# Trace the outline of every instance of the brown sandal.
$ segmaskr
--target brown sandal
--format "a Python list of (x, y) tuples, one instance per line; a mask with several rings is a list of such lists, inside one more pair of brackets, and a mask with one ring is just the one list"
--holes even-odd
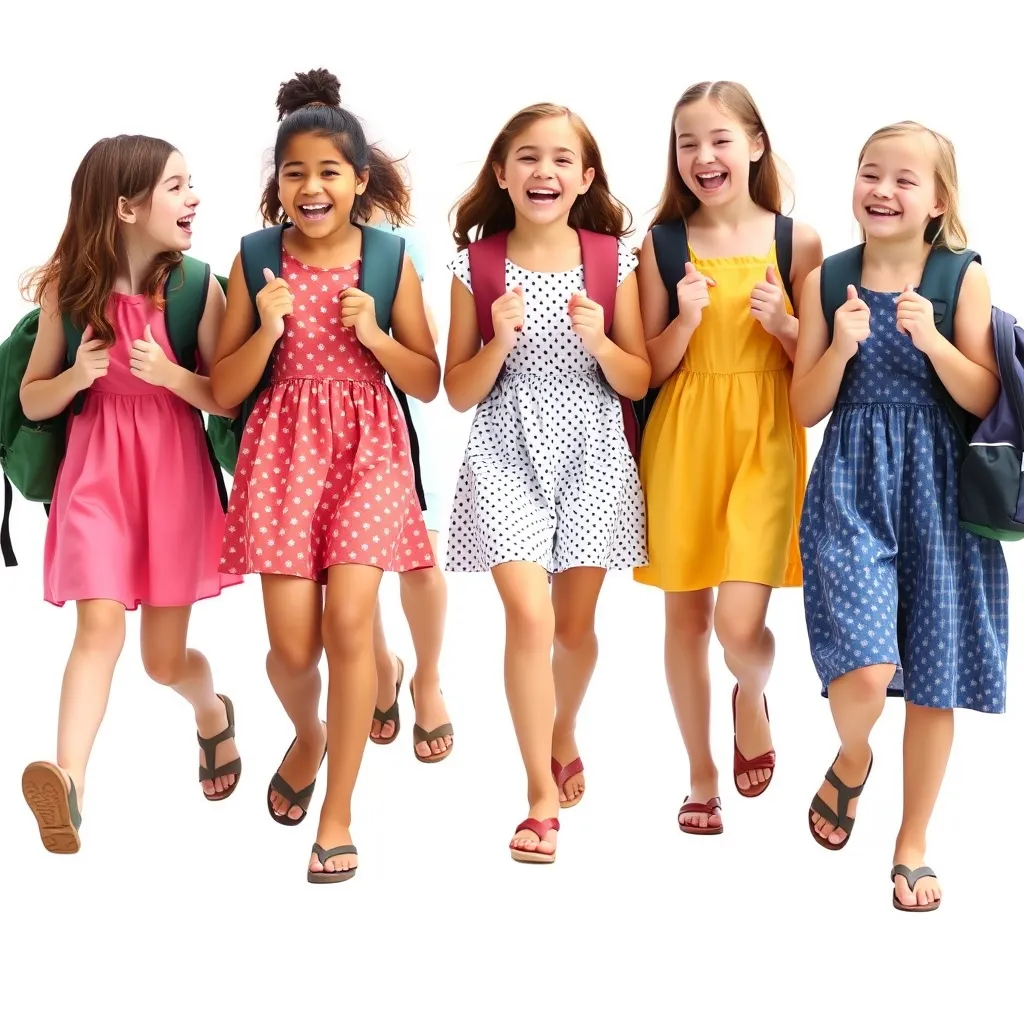
[[(439, 763), (448, 757), (454, 745), (454, 731), (451, 723), (447, 722), (428, 732), (414, 722), (413, 729), (413, 749), (415, 758), (422, 763), (428, 764)], [(445, 750), (436, 754), (432, 753), (426, 757), (420, 755), (416, 750), (417, 744), (424, 743), (428, 745), (433, 741), (449, 737), (452, 741)], [(414, 677), (410, 684), (410, 697), (415, 711), (415, 702)]]
[(707, 803), (689, 802), (689, 796), (677, 813), (677, 821), (682, 832), (693, 835), (718, 835), (723, 833), (724, 829), (723, 824), (715, 827), (709, 825), (704, 827), (686, 824), (678, 820), (685, 814), (703, 814), (720, 816), (722, 805), (718, 796), (711, 798)]
[(397, 667), (396, 694), (393, 704), (387, 709), (382, 711), (375, 706), (372, 719), (380, 724), (382, 729), (385, 724), (391, 721), (394, 725), (394, 730), (391, 736), (386, 738), (375, 737), (370, 733), (369, 740), (378, 745), (389, 745), (397, 739), (401, 726), (399, 707), (399, 696), (404, 677), (405, 666), (401, 658), (396, 656)]
[(211, 802), (216, 802), (226, 799), (237, 789), (242, 771), (242, 762), (240, 756), (226, 765), (216, 766), (216, 750), (220, 744), (235, 737), (235, 717), (232, 701), (226, 696), (217, 693), (218, 698), (224, 703), (227, 714), (228, 725), (222, 732), (208, 739), (197, 734), (198, 743), (203, 752), (206, 766), (199, 766), (199, 782), (214, 781), (218, 778), (230, 775), (235, 775), (235, 782), (225, 791), (209, 796), (203, 791), (204, 798)]
[(73, 854), (78, 852), (81, 846), (79, 832), (82, 821), (78, 806), (78, 797), (73, 781), (66, 782), (63, 775), (56, 765), (46, 762), (33, 762), (25, 768), (22, 778), (22, 793), (36, 821), (42, 843), (49, 852), (57, 854)]

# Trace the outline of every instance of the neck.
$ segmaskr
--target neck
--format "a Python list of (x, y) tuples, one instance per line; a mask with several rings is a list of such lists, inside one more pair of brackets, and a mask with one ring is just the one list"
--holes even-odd
[(133, 237), (125, 233), (119, 249), (116, 289), (133, 295), (141, 292), (159, 254), (146, 239)]
[(727, 203), (717, 206), (711, 207), (701, 204), (691, 219), (712, 228), (735, 230), (748, 220), (759, 208), (747, 192), (736, 197)]
[(517, 217), (515, 225), (510, 234), (510, 239), (514, 238), (518, 246), (526, 250), (546, 248), (575, 241), (578, 236), (574, 228), (570, 227), (567, 221), (560, 221), (547, 224), (539, 224), (533, 223), (521, 217)]
[(865, 244), (863, 261), (865, 265), (884, 273), (897, 274), (906, 271), (918, 272), (927, 259), (931, 246), (921, 238), (911, 238), (905, 239), (889, 239), (881, 240), (868, 238)]

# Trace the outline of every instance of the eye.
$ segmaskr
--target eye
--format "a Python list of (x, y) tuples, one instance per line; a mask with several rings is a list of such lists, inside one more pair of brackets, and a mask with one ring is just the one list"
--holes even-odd
[(716, 145), (723, 146), (730, 144), (731, 140), (723, 139), (719, 139), (721, 140), (716, 140)]
[(688, 149), (693, 148), (694, 144), (687, 142), (682, 142), (678, 145), (680, 149)]
[(910, 180), (903, 178), (905, 179), (899, 179), (898, 183), (903, 186), (912, 187), (917, 183)]

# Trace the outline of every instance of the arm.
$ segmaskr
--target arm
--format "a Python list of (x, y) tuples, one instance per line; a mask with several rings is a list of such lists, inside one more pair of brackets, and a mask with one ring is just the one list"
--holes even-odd
[[(237, 413), (237, 408), (223, 407), (214, 399), (209, 377), (172, 363), (170, 370), (170, 378), (166, 388), (196, 408), (212, 415), (233, 418)], [(225, 297), (219, 282), (212, 277), (198, 331), (198, 344), (200, 356), (200, 371), (204, 370), (211, 365), (218, 335), (224, 318)]]
[(444, 386), (450, 405), (459, 412), (465, 412), (481, 402), (490, 392), (512, 347), (502, 343), (497, 336), (491, 342), (482, 345), (473, 296), (467, 287), (453, 274), (451, 290), (451, 309), (444, 378)]
[(652, 235), (649, 231), (642, 244), (637, 273), (640, 306), (643, 328), (651, 369), (650, 386), (659, 387), (673, 374), (682, 361), (694, 330), (683, 326), (678, 317), (668, 322), (669, 297), (659, 272), (654, 252)]
[(844, 376), (847, 360), (838, 347), (829, 343), (829, 334), (820, 299), (820, 265), (806, 275), (800, 294), (800, 315), (791, 389), (791, 406), (799, 423), (806, 428), (813, 427), (832, 411)]
[(392, 335), (385, 334), (374, 324), (370, 332), (369, 347), (397, 388), (423, 402), (431, 402), (436, 396), (440, 386), (440, 367), (424, 304), (420, 280), (410, 258), (406, 255), (392, 310)]
[(614, 340), (604, 337), (594, 354), (611, 387), (619, 394), (634, 400), (640, 400), (646, 396), (651, 378), (651, 369), (646, 347), (638, 293), (638, 286), (635, 273), (630, 273), (618, 287), (613, 315), (612, 332)]
[(934, 336), (923, 347), (941, 381), (955, 402), (963, 409), (982, 419), (990, 412), (999, 396), (1000, 384), (994, 349), (990, 287), (982, 266), (976, 262), (969, 265), (962, 284), (954, 319), (954, 344), (950, 345), (933, 327)]
[(37, 334), (20, 388), (20, 400), (25, 417), (32, 422), (41, 422), (60, 414), (70, 403), (77, 393), (89, 385), (81, 381), (76, 365), (66, 369), (67, 343), (61, 318), (56, 302), (56, 288), (54, 285), (41, 299)]
[(233, 262), (229, 276), (227, 301), (210, 368), (210, 381), (212, 398), (221, 408), (228, 409), (239, 406), (257, 387), (279, 337), (263, 323), (253, 334), (255, 315), (242, 270), (241, 259), (239, 254)]
[(800, 306), (804, 285), (809, 273), (819, 267), (823, 261), (823, 251), (820, 235), (809, 225), (794, 222), (793, 259), (790, 276), (790, 282), (794, 300), (794, 315), (787, 315), (780, 331), (775, 335), (783, 347), (791, 362), (795, 361), (799, 331)]

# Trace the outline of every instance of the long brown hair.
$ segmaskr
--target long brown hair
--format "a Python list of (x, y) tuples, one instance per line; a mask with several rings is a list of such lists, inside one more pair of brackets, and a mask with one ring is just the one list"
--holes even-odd
[(266, 183), (261, 205), (261, 213), (265, 224), (281, 224), (286, 218), (280, 200), (278, 177), (281, 160), (289, 141), (299, 134), (313, 134), (329, 139), (341, 155), (359, 174), (368, 173), (367, 187), (362, 194), (356, 196), (350, 217), (353, 223), (368, 221), (375, 208), (382, 210), (390, 223), (397, 225), (410, 222), (410, 191), (400, 168), (401, 161), (392, 159), (378, 146), (369, 144), (360, 120), (340, 105), (340, 81), (325, 68), (298, 74), (280, 87), (277, 98), (279, 127), (273, 155), (273, 167)]
[[(119, 265), (121, 229), (118, 211), (122, 198), (131, 207), (147, 204), (161, 179), (168, 160), (176, 148), (164, 140), (140, 135), (122, 135), (100, 140), (89, 149), (73, 177), (67, 221), (53, 256), (41, 267), (29, 273), (22, 287), (24, 297), (38, 306), (44, 294), (56, 284), (57, 306), (80, 330), (91, 325), (95, 339), (110, 344), (114, 339), (114, 330), (105, 309), (116, 282)], [(163, 288), (170, 269), (181, 262), (181, 252), (164, 252), (157, 257), (143, 285), (144, 294), (163, 307)]]
[(582, 149), (581, 158), (584, 168), (595, 170), (594, 178), (587, 192), (577, 197), (570, 211), (569, 225), (622, 238), (632, 229), (632, 219), (629, 209), (612, 194), (596, 140), (581, 117), (566, 107), (548, 103), (540, 103), (525, 108), (508, 120), (493, 142), (476, 180), (451, 209), (455, 219), (453, 236), (458, 249), (466, 248), (473, 239), (469, 235), (474, 228), (478, 229), (477, 238), (483, 238), (515, 227), (515, 210), (510, 195), (497, 183), (494, 166), (504, 166), (514, 140), (538, 120), (558, 117), (566, 117), (580, 138)]
[(764, 148), (761, 158), (750, 165), (748, 188), (751, 199), (763, 209), (776, 213), (782, 213), (783, 177), (780, 162), (773, 152), (769, 136), (758, 108), (747, 89), (741, 84), (731, 81), (705, 81), (689, 87), (675, 104), (671, 119), (666, 182), (652, 225), (687, 219), (699, 209), (700, 200), (685, 184), (678, 169), (676, 127), (676, 117), (682, 108), (701, 99), (711, 99), (727, 114), (740, 123), (751, 141), (760, 140)]
[(954, 145), (947, 137), (915, 121), (901, 121), (881, 128), (872, 133), (862, 147), (857, 162), (859, 168), (869, 145), (880, 139), (919, 134), (930, 140), (933, 148), (937, 199), (946, 206), (946, 212), (938, 217), (931, 219), (925, 230), (925, 240), (934, 247), (942, 247), (955, 251), (963, 251), (967, 246), (967, 234), (960, 210), (958, 175)]

